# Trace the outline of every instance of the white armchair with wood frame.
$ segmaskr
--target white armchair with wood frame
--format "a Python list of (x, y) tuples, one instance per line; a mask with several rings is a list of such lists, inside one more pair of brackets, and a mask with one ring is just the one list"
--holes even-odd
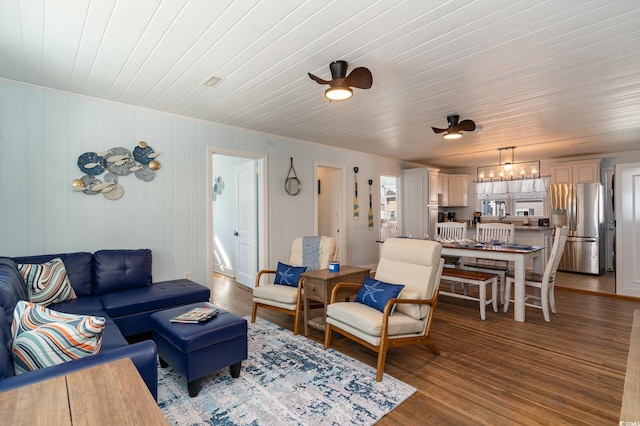
[[(438, 289), (444, 261), (441, 257), (441, 246), (438, 242), (414, 239), (389, 238), (383, 243), (380, 260), (378, 264), (375, 279), (369, 281), (365, 279), (365, 284), (339, 283), (334, 289), (328, 306), (325, 333), (325, 349), (329, 348), (333, 331), (337, 332), (378, 353), (376, 380), (382, 381), (387, 351), (392, 347), (413, 344), (425, 344), (436, 356), (440, 353), (429, 334), (438, 298)], [(377, 307), (357, 301), (336, 301), (344, 299), (344, 291), (348, 289), (358, 293), (356, 300), (363, 294), (368, 294)], [(386, 300), (381, 294), (390, 295), (382, 288), (389, 288), (402, 286), (397, 296)]]
[[(258, 308), (266, 308), (294, 316), (294, 335), (299, 333), (299, 321), (302, 308), (302, 281), (299, 277), (305, 266), (308, 270), (327, 269), (330, 261), (336, 260), (338, 251), (334, 237), (321, 236), (323, 237), (299, 237), (293, 240), (291, 255), (288, 264), (278, 263), (281, 268), (273, 270), (262, 270), (257, 273), (253, 295), (252, 314), (251, 323), (255, 322)], [(275, 274), (275, 283), (261, 282), (263, 278)]]

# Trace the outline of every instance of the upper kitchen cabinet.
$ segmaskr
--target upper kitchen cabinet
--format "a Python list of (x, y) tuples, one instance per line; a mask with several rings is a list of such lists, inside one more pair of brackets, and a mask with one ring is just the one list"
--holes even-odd
[(590, 160), (586, 160), (567, 162), (552, 164), (549, 167), (551, 178), (551, 183), (556, 184), (569, 183), (567, 184), (590, 183), (600, 183), (600, 159), (592, 159)]
[(402, 171), (402, 191), (400, 195), (401, 201), (401, 222), (402, 234), (407, 235), (412, 234), (413, 236), (421, 238), (427, 233), (431, 234), (437, 220), (437, 187), (438, 169), (424, 167), (422, 168), (407, 169)]
[(438, 183), (439, 205), (445, 207), (464, 207), (468, 206), (469, 193), (468, 195), (470, 176), (463, 174), (438, 174)]

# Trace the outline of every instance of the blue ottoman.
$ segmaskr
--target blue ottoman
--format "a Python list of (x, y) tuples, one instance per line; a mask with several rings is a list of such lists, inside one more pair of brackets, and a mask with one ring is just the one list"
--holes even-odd
[(239, 377), (242, 361), (247, 359), (247, 321), (221, 309), (216, 317), (206, 322), (193, 324), (177, 323), (170, 322), (170, 319), (182, 314), (195, 307), (213, 306), (207, 303), (201, 302), (156, 312), (151, 315), (152, 338), (156, 344), (162, 368), (170, 365), (178, 372), (187, 378), (188, 386), (188, 392), (191, 397), (197, 396), (199, 389), (199, 379), (212, 373), (226, 366), (230, 366), (230, 371), (233, 378)]

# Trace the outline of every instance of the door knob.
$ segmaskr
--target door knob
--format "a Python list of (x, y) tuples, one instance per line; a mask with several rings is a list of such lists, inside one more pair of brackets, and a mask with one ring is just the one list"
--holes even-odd
[(234, 231), (233, 235), (235, 236), (239, 236), (238, 232), (236, 231)]

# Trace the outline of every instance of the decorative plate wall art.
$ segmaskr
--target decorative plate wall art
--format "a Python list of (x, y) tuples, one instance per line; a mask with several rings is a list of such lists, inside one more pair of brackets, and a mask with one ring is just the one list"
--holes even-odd
[(212, 197), (213, 201), (216, 201), (217, 196), (223, 195), (222, 194), (225, 187), (225, 184), (221, 176), (218, 176), (215, 180), (215, 182), (212, 189)]
[[(132, 152), (125, 147), (116, 147), (98, 153), (92, 152), (86, 152), (79, 156), (77, 164), (81, 172), (86, 174), (80, 178), (72, 180), (72, 187), (74, 191), (90, 195), (102, 194), (106, 198), (110, 200), (116, 200), (122, 197), (124, 193), (124, 188), (118, 181), (120, 176), (126, 176), (132, 173), (139, 179), (149, 183), (155, 176), (156, 171), (160, 169), (160, 163), (155, 159), (159, 154), (141, 140)], [(103, 181), (96, 177), (104, 173)]]

